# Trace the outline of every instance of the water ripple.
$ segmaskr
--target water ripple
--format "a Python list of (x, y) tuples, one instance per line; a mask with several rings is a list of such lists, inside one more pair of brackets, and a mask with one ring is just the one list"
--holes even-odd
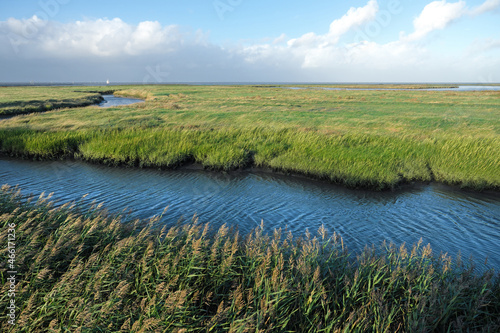
[(489, 267), (500, 268), (500, 199), (497, 194), (460, 191), (440, 184), (420, 185), (396, 192), (355, 191), (299, 177), (244, 172), (218, 173), (188, 170), (166, 171), (111, 168), (75, 162), (36, 162), (7, 159), (0, 159), (0, 184), (20, 185), (25, 194), (54, 193), (54, 198), (60, 202), (77, 201), (86, 193), (85, 203), (103, 203), (110, 211), (119, 212), (130, 209), (132, 218), (148, 218), (162, 213), (168, 205), (162, 221), (173, 224), (182, 218), (187, 221), (196, 215), (202, 223), (210, 222), (214, 229), (225, 223), (237, 227), (243, 233), (252, 232), (263, 220), (268, 231), (278, 228), (293, 232), (295, 237), (303, 236), (306, 228), (313, 236), (323, 224), (331, 233), (341, 234), (350, 250), (359, 251), (367, 245), (380, 245), (384, 240), (399, 245), (405, 243), (410, 246), (422, 238), (424, 245), (430, 243), (435, 253), (444, 252), (454, 255), (460, 252), (465, 259), (473, 255), (480, 268), (488, 256)]

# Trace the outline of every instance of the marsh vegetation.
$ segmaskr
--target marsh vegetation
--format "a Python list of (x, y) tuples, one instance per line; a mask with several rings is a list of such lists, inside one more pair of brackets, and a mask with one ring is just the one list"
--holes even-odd
[[(145, 221), (132, 221), (122, 216), (108, 214), (102, 207), (84, 208), (77, 203), (54, 206), (49, 197), (25, 200), (17, 189), (4, 186), (0, 192), (0, 241), (6, 243), (8, 224), (16, 224), (16, 264), (19, 271), (16, 300), (19, 305), (16, 332), (74, 331), (175, 332), (293, 332), (380, 332), (475, 331), (494, 332), (500, 330), (500, 286), (498, 277), (491, 272), (476, 276), (472, 266), (447, 257), (434, 255), (431, 248), (419, 242), (410, 248), (385, 243), (377, 248), (366, 248), (359, 256), (353, 256), (345, 247), (342, 239), (321, 227), (315, 235), (307, 234), (299, 238), (281, 229), (268, 234), (260, 226), (248, 235), (240, 235), (236, 230), (225, 225), (215, 230), (194, 220), (186, 224), (157, 225), (160, 217)], [(0, 307), (6, 308), (9, 299), (7, 295), (6, 270), (1, 269), (2, 289)], [(2, 321), (2, 330), (13, 331), (7, 321)], [(1, 252), (5, 257), (7, 249), (2, 247)]]
[(48, 111), (56, 109), (64, 108), (83, 107), (96, 104), (102, 101), (101, 93), (96, 91), (92, 91), (84, 87), (84, 90), (76, 91), (74, 87), (59, 87), (55, 90), (48, 89), (47, 87), (35, 87), (0, 87), (0, 116), (5, 116), (25, 114)]
[[(436, 181), (480, 190), (500, 188), (500, 141), (499, 136), (500, 92), (490, 91), (474, 92), (426, 91), (415, 89), (408, 91), (358, 91), (290, 90), (269, 86), (201, 86), (169, 85), (165, 86), (122, 86), (115, 94), (145, 99), (146, 103), (103, 110), (96, 107), (66, 109), (17, 117), (0, 122), (0, 149), (3, 154), (21, 157), (50, 159), (68, 157), (112, 165), (169, 168), (195, 162), (209, 169), (228, 170), (253, 166), (286, 172), (299, 173), (356, 188), (391, 189), (402, 183)], [(62, 88), (48, 87), (46, 93), (60, 94)], [(12, 103), (18, 98), (13, 94)]]

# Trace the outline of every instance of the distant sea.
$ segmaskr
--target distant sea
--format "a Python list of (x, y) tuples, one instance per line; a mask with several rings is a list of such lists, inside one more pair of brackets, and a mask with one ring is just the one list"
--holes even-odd
[(464, 83), (441, 83), (431, 82), (433, 83), (425, 82), (175, 82), (153, 83), (133, 82), (112, 82), (108, 84), (105, 82), (97, 81), (95, 82), (0, 82), (0, 86), (109, 86), (132, 85), (177, 85), (181, 84), (188, 85), (345, 85), (356, 85), (360, 84), (367, 85), (392, 84), (404, 85), (405, 84), (421, 84), (444, 85), (473, 85), (477, 86), (482, 85), (496, 85), (498, 84)]

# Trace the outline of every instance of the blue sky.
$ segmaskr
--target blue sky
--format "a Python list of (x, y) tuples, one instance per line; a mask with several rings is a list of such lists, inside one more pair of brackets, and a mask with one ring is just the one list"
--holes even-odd
[(316, 1), (202, 0), (179, 1), (157, 0), (140, 2), (79, 0), (1, 0), (0, 5), (0, 82), (69, 82), (98, 81), (159, 83), (178, 82), (482, 82), (500, 82), (500, 0), (417, 1), (403, 0)]

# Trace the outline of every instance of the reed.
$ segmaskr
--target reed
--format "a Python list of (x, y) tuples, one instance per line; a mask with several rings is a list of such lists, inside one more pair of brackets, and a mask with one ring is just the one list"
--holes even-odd
[[(33, 332), (59, 331), (144, 332), (255, 332), (356, 332), (475, 331), (494, 332), (500, 330), (500, 291), (499, 276), (491, 272), (476, 274), (472, 265), (441, 255), (434, 255), (429, 247), (418, 243), (411, 247), (382, 244), (379, 248), (368, 248), (356, 255), (346, 249), (341, 238), (320, 228), (316, 237), (307, 234), (299, 238), (280, 230), (265, 234), (261, 225), (248, 235), (242, 235), (224, 225), (217, 230), (194, 220), (186, 225), (164, 220), (159, 217), (146, 221), (129, 221), (126, 217), (111, 215), (100, 207), (86, 208), (80, 204), (56, 206), (44, 195), (28, 203), (17, 189), (3, 186), (0, 192), (0, 241), (5, 244), (8, 223), (16, 223), (16, 263), (19, 274), (16, 299), (18, 318), (14, 329), (4, 319), (0, 324), (4, 331)], [(6, 274), (3, 268), (0, 307), (5, 309), (8, 304)]]

